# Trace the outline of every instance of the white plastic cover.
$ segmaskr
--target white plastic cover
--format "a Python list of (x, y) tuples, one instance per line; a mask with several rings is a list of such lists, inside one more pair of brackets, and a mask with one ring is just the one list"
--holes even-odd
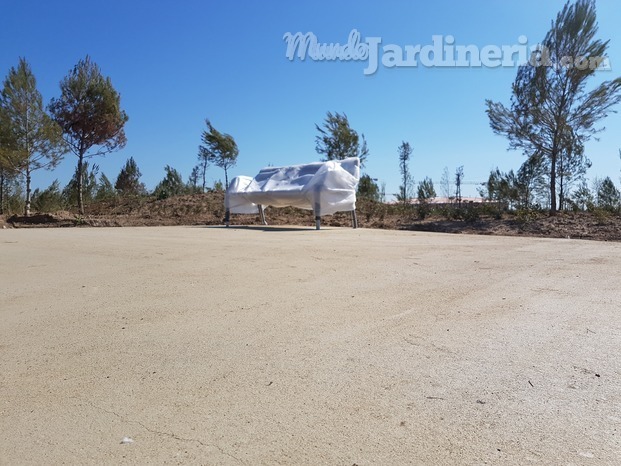
[(232, 213), (247, 214), (258, 213), (258, 205), (278, 207), (291, 206), (314, 211), (316, 216), (329, 215), (339, 211), (355, 211), (356, 193), (360, 175), (360, 160), (356, 157), (347, 159), (291, 166), (263, 168), (255, 178), (240, 175), (232, 180), (225, 194), (225, 207)]

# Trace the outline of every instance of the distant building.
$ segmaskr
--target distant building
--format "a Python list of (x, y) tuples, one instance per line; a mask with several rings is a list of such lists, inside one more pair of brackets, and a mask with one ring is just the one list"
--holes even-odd
[[(445, 205), (456, 204), (457, 202), (455, 198), (435, 197), (436, 198), (429, 199), (426, 203), (433, 205)], [(463, 204), (474, 203), (479, 204), (489, 202), (483, 198), (479, 197), (461, 197), (461, 203)], [(419, 204), (419, 200), (416, 198), (411, 198), (410, 203), (415, 205)], [(394, 200), (387, 203), (391, 204), (399, 204), (399, 201)]]

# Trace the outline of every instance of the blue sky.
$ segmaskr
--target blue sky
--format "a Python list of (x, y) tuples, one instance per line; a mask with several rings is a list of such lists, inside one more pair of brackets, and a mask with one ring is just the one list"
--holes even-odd
[[(3, 6), (4, 19), (0, 34), (0, 73), (3, 77), (22, 55), (30, 62), (46, 102), (59, 94), (58, 83), (79, 59), (89, 54), (122, 95), (122, 105), (130, 117), (126, 130), (128, 145), (121, 151), (94, 160), (113, 182), (125, 161), (133, 155), (143, 175), (142, 179), (150, 189), (164, 176), (164, 165), (172, 165), (187, 178), (196, 161), (204, 119), (208, 117), (217, 129), (234, 135), (240, 149), (239, 162), (230, 175), (253, 175), (266, 164), (281, 165), (309, 162), (320, 158), (315, 151), (316, 123), (322, 123), (327, 111), (347, 113), (352, 127), (366, 136), (370, 152), (366, 172), (386, 184), (386, 194), (397, 193), (399, 183), (397, 148), (403, 140), (413, 146), (411, 170), (417, 181), (428, 175), (437, 183), (445, 166), (453, 173), (456, 167), (463, 164), (467, 182), (485, 181), (491, 168), (518, 169), (524, 158), (519, 153), (507, 152), (507, 141), (491, 132), (483, 106), (486, 98), (508, 102), (515, 68), (380, 68), (374, 76), (364, 76), (365, 62), (287, 61), (284, 33), (313, 32), (321, 42), (345, 42), (354, 27), (365, 37), (382, 37), (382, 44), (425, 45), (432, 43), (432, 35), (451, 35), (461, 45), (512, 45), (524, 34), (532, 46), (542, 39), (565, 0), (380, 1), (315, 1), (311, 2), (271, 1), (120, 1), (92, 2), (54, 1), (40, 2), (12, 0)], [(613, 114), (605, 121), (606, 131), (586, 147), (593, 166), (587, 176), (610, 176), (618, 184), (621, 164), (617, 150), (621, 147), (621, 115)], [(621, 76), (621, 11), (616, 0), (598, 0), (599, 38), (610, 39), (609, 56), (613, 71), (597, 73), (594, 83)], [(34, 186), (45, 187), (57, 177), (64, 186), (75, 169), (76, 157), (69, 153), (56, 171), (34, 173)], [(218, 167), (208, 169), (209, 184), (225, 177)], [(467, 185), (465, 194), (476, 194), (475, 185)]]

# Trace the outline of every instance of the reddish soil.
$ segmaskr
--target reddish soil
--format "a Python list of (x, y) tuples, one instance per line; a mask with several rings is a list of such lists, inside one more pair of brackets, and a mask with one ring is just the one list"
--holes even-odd
[[(592, 239), (606, 241), (621, 241), (621, 217), (612, 213), (595, 212), (560, 213), (553, 217), (543, 213), (504, 214), (500, 216), (485, 215), (483, 210), (475, 215), (451, 215), (434, 213), (423, 220), (419, 219), (417, 210), (363, 200), (358, 203), (358, 220), (361, 228), (400, 229), (450, 233)], [(221, 225), (224, 217), (223, 193), (213, 192), (204, 194), (177, 196), (161, 200), (153, 198), (130, 198), (96, 203), (88, 206), (83, 217), (73, 212), (63, 211), (50, 214), (34, 214), (29, 217), (15, 216), (7, 218), (0, 216), (0, 228), (99, 226), (156, 226), (179, 225)], [(269, 225), (314, 225), (312, 214), (308, 211), (291, 208), (276, 209), (268, 208), (265, 213)], [(352, 224), (348, 212), (322, 218), (322, 226), (348, 227)], [(231, 225), (260, 225), (259, 216), (243, 215), (232, 215)]]

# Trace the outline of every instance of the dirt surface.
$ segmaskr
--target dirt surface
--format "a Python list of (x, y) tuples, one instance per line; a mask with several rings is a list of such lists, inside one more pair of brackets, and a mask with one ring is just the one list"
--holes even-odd
[(440, 234), (375, 230), (278, 228), (161, 227), (144, 228), (5, 229), (0, 231), (0, 464), (345, 464), (617, 464), (621, 453), (621, 323), (619, 319), (621, 243)]
[[(460, 209), (450, 206), (438, 208), (422, 221), (415, 206), (406, 209), (398, 205), (385, 204), (359, 199), (357, 204), (358, 220), (361, 228), (392, 229), (453, 233), (581, 239), (608, 241), (621, 241), (621, 216), (606, 211), (569, 213), (563, 212), (554, 217), (541, 212), (527, 212), (505, 213), (501, 216), (489, 213), (495, 210), (491, 205), (466, 205)], [(0, 215), (0, 226), (23, 228), (86, 226), (161, 226), (184, 225), (222, 225), (224, 217), (223, 193), (217, 191), (204, 194), (177, 196), (162, 200), (151, 197), (127, 198), (89, 204), (83, 217), (74, 212), (64, 211), (47, 214), (35, 214), (30, 217), (14, 215), (5, 220)], [(269, 224), (280, 226), (314, 226), (314, 220), (311, 212), (293, 208), (267, 208), (266, 215)], [(350, 213), (337, 213), (336, 215), (323, 217), (322, 224), (328, 226), (351, 226)], [(260, 225), (258, 215), (232, 215), (233, 225)]]

